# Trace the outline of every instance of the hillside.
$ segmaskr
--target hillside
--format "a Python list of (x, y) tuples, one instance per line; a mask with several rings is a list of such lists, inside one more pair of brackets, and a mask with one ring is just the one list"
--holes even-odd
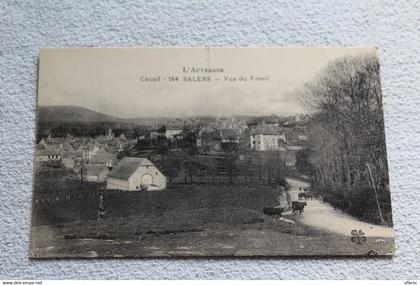
[[(81, 124), (85, 125), (92, 124), (104, 123), (108, 125), (126, 125), (147, 126), (153, 128), (162, 125), (181, 125), (184, 123), (215, 123), (217, 120), (217, 116), (193, 116), (178, 118), (161, 116), (163, 117), (143, 117), (141, 116), (133, 118), (121, 118), (94, 111), (80, 106), (60, 105), (56, 105), (52, 106), (38, 106), (38, 125), (48, 128), (62, 125)], [(251, 116), (236, 116), (237, 119), (244, 120), (249, 120)]]
[(125, 119), (112, 116), (91, 110), (87, 108), (76, 106), (61, 106), (38, 106), (38, 122), (40, 125), (55, 126), (63, 124), (81, 124), (79, 123), (87, 124), (104, 123), (129, 125), (146, 126), (152, 127), (156, 125), (166, 124), (172, 119), (168, 118), (150, 118), (146, 117), (138, 118), (131, 118)]
[(122, 122), (123, 120), (116, 117), (110, 116), (102, 113), (96, 112), (86, 108), (75, 106), (38, 106), (38, 123), (85, 123), (108, 122)]

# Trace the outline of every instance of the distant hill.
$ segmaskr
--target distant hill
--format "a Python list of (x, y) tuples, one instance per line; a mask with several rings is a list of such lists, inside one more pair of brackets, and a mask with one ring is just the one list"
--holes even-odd
[(135, 118), (130, 118), (124, 119), (94, 111), (84, 107), (63, 105), (61, 106), (58, 105), (54, 106), (38, 106), (38, 124), (45, 128), (55, 127), (64, 124), (68, 125), (77, 124), (92, 124), (96, 125), (101, 124), (106, 124), (107, 127), (118, 127), (126, 125), (130, 125), (154, 127), (157, 125), (168, 124), (171, 120), (171, 118), (153, 118), (149, 117)]
[(41, 123), (87, 123), (106, 122), (121, 123), (124, 121), (121, 119), (116, 117), (93, 111), (89, 109), (77, 106), (38, 106), (38, 122)]
[[(105, 124), (109, 127), (117, 127), (121, 125), (126, 125), (147, 126), (150, 128), (154, 128), (163, 125), (172, 125), (195, 124), (200, 123), (202, 124), (217, 123), (217, 116), (191, 116), (175, 118), (173, 117), (148, 117), (126, 118), (121, 118), (94, 111), (80, 106), (60, 105), (56, 105), (54, 106), (38, 106), (38, 124), (46, 128), (56, 127), (64, 124), (68, 125), (77, 124), (92, 124), (96, 125), (101, 124)], [(245, 115), (240, 116), (235, 116), (237, 120), (249, 121), (252, 117)]]

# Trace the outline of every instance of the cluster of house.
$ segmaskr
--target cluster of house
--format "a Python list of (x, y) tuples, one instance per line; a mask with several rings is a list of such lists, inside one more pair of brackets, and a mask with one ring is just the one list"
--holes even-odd
[(227, 128), (219, 128), (208, 125), (202, 128), (198, 133), (196, 143), (197, 148), (202, 151), (208, 153), (216, 153), (223, 150), (238, 150), (242, 145), (242, 150), (257, 151), (277, 151), (284, 158), (287, 166), (293, 166), (296, 162), (296, 153), (305, 148), (308, 140), (307, 131), (306, 127), (304, 123), (296, 123), (292, 125), (288, 123), (281, 123), (277, 120), (273, 119), (261, 119), (263, 120), (249, 122), (246, 126)]
[(49, 137), (41, 139), (37, 146), (35, 154), (35, 167), (64, 167), (77, 173), (81, 180), (93, 182), (107, 182), (107, 189), (130, 190), (161, 190), (166, 188), (166, 178), (149, 159), (143, 158), (126, 157), (118, 161), (117, 154), (127, 148), (131, 148), (140, 140), (165, 138), (169, 141), (182, 140), (189, 131), (195, 132), (195, 146), (199, 152), (207, 154), (219, 154), (226, 151), (254, 152), (275, 151), (284, 159), (286, 166), (295, 166), (297, 152), (305, 148), (308, 138), (305, 124), (296, 124), (282, 123), (271, 117), (248, 122), (231, 122), (227, 121), (222, 125), (215, 123), (209, 123), (197, 129), (197, 126), (171, 126), (149, 131), (148, 134), (133, 140), (126, 139), (124, 135), (115, 137), (110, 129), (106, 135), (102, 135), (95, 138), (77, 138), (69, 135), (64, 138), (55, 138)]
[(184, 128), (182, 127), (177, 126), (173, 126), (170, 128), (163, 128), (156, 130), (151, 130), (149, 133), (150, 140), (151, 139), (155, 139), (163, 137), (171, 141), (173, 141), (176, 139), (182, 139)]
[(50, 136), (46, 138), (42, 138), (37, 145), (35, 153), (35, 168), (52, 167), (63, 167), (73, 170), (81, 180), (92, 182), (107, 182), (107, 189), (128, 190), (161, 190), (166, 188), (166, 178), (148, 159), (127, 157), (118, 162), (117, 154), (135, 142), (127, 139), (122, 135), (115, 138), (110, 129), (107, 134), (93, 139), (87, 138), (77, 138), (70, 136), (63, 138), (53, 138)]
[(196, 140), (196, 145), (199, 150), (208, 153), (216, 153), (223, 150), (234, 150), (238, 149), (240, 144), (242, 141), (242, 133), (240, 129), (236, 128), (224, 128), (218, 129), (217, 127), (207, 126), (201, 129), (198, 133)]
[(179, 126), (172, 125), (149, 131), (148, 137), (145, 135), (139, 139), (152, 139), (165, 138), (170, 141), (182, 140), (187, 132), (194, 132), (196, 137), (195, 146), (200, 153), (211, 154), (220, 154), (225, 151), (277, 151), (281, 157), (285, 160), (287, 166), (293, 166), (296, 162), (296, 153), (306, 147), (308, 138), (306, 125), (304, 121), (282, 122), (278, 117), (274, 116), (258, 117), (252, 121), (240, 120), (229, 120), (209, 122), (200, 126), (191, 124)]
[(35, 162), (37, 167), (42, 167), (46, 166), (59, 167), (64, 166), (65, 168), (74, 169), (78, 171), (82, 165), (88, 162), (96, 164), (104, 163), (107, 166), (111, 166), (116, 158), (117, 153), (122, 151), (130, 143), (123, 134), (119, 137), (115, 137), (110, 129), (107, 134), (99, 136), (96, 138), (77, 138), (72, 136), (52, 138), (50, 134), (47, 138), (42, 138), (36, 146), (35, 157)]
[(296, 162), (296, 155), (298, 151), (305, 149), (308, 138), (305, 128), (294, 127), (292, 129), (263, 124), (251, 129), (249, 136), (250, 142), (249, 140), (250, 149), (257, 151), (276, 151), (285, 160), (286, 166), (294, 166)]

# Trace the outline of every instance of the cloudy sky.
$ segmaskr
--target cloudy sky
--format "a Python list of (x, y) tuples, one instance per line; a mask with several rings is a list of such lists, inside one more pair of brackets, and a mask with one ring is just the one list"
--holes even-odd
[[(123, 118), (144, 117), (175, 117), (195, 115), (291, 115), (308, 112), (297, 97), (295, 92), (322, 70), (330, 60), (349, 54), (372, 53), (372, 49), (323, 48), (313, 49), (306, 48), (290, 49), (255, 48), (251, 49), (194, 48), (152, 49), (87, 49), (42, 49), (40, 57), (38, 99), (39, 105), (72, 105), (85, 107), (92, 110)], [(192, 68), (223, 68), (224, 73), (183, 73), (183, 67)], [(182, 82), (184, 76), (208, 76), (212, 76), (213, 82)], [(226, 82), (223, 76), (236, 77), (244, 76), (249, 81)], [(250, 76), (269, 76), (269, 81), (249, 82)], [(144, 82), (140, 78), (160, 76), (160, 82)], [(168, 76), (178, 76), (180, 82), (168, 82)]]

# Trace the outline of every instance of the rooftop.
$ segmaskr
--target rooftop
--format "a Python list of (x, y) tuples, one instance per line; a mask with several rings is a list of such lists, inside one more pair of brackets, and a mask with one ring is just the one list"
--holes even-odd
[(146, 158), (126, 157), (120, 161), (112, 170), (109, 174), (108, 176), (111, 177), (123, 179), (129, 179), (134, 172), (141, 166), (153, 166), (153, 163)]
[(83, 173), (84, 175), (88, 175), (99, 176), (99, 174), (103, 171), (109, 172), (108, 168), (103, 165), (92, 165), (88, 164), (84, 166), (83, 167)]
[(220, 129), (220, 137), (226, 139), (236, 139), (240, 137), (241, 135), (240, 130), (238, 129), (228, 128), (224, 128), (226, 129)]
[(101, 164), (110, 161), (116, 162), (117, 158), (116, 154), (110, 153), (105, 150), (99, 150), (97, 154), (93, 155), (91, 159), (89, 161), (90, 164)]
[(285, 133), (285, 130), (281, 128), (273, 126), (265, 125), (260, 125), (251, 131), (251, 134), (256, 135), (261, 135), (259, 134), (268, 135), (281, 135)]

